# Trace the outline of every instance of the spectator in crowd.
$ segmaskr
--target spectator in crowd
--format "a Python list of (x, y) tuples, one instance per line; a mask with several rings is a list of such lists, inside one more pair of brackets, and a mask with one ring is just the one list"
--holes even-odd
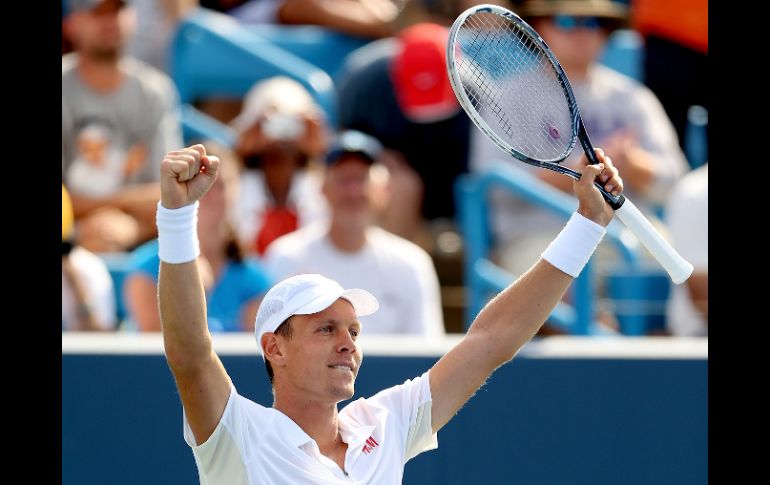
[[(219, 177), (200, 204), (198, 212), (198, 237), (200, 242), (201, 254), (197, 261), (206, 293), (209, 330), (216, 332), (253, 331), (255, 318), (262, 297), (272, 283), (262, 265), (254, 259), (246, 258), (236, 238), (231, 222), (232, 209), (238, 194), (238, 163), (234, 154), (213, 142), (205, 143), (221, 160)], [(131, 322), (141, 331), (161, 331), (157, 302), (157, 288), (159, 265), (157, 239), (134, 250), (133, 267), (124, 284), (125, 299)]]
[(373, 165), (381, 155), (381, 145), (377, 140), (360, 132), (350, 130), (341, 133), (335, 140), (326, 156), (327, 168), (323, 186), (323, 193), (329, 203), (331, 214), (329, 223), (312, 225), (280, 238), (271, 246), (266, 255), (266, 263), (273, 277), (278, 280), (301, 273), (318, 273), (333, 279), (346, 286), (367, 288), (379, 301), (388, 302), (375, 314), (362, 318), (369, 334), (414, 334), (432, 338), (445, 334), (437, 273), (429, 255), (417, 245), (373, 225), (374, 185), (372, 178)]
[(419, 242), (425, 234), (426, 222), (453, 220), (455, 216), (454, 183), (457, 176), (467, 171), (467, 163), (470, 121), (462, 111), (451, 88), (446, 71), (445, 53), (448, 31), (446, 27), (430, 23), (420, 23), (404, 29), (397, 37), (376, 41), (358, 49), (351, 54), (342, 69), (338, 86), (340, 97), (340, 123), (343, 128), (359, 130), (377, 138), (387, 150), (381, 159), (391, 173), (393, 195), (389, 212), (383, 217), (383, 227), (398, 235)]
[[(525, 1), (517, 12), (539, 33), (553, 51), (569, 78), (587, 131), (594, 145), (602, 147), (623, 176), (628, 197), (649, 217), (654, 218), (656, 208), (662, 206), (675, 182), (688, 170), (687, 162), (677, 142), (676, 134), (660, 103), (649, 89), (629, 78), (598, 63), (609, 34), (627, 20), (627, 6), (608, 0), (576, 0), (567, 2)], [(563, 225), (563, 220), (558, 216), (501, 191), (492, 194), (492, 226), (496, 241), (496, 257), (502, 266), (518, 276), (537, 260), (543, 244), (552, 239)], [(526, 171), (569, 193), (572, 179), (559, 174), (513, 162), (482, 134), (473, 130), (471, 164), (473, 171), (482, 172), (501, 162), (509, 164), (516, 170)], [(583, 152), (579, 145), (563, 164), (574, 168)], [(597, 254), (608, 256), (612, 253), (610, 245)]]
[(666, 221), (669, 228), (674, 248), (687, 260), (694, 265), (694, 272), (684, 284), (672, 286), (667, 309), (667, 329), (673, 336), (708, 336), (708, 162), (683, 177), (675, 187), (666, 206)]
[(322, 111), (305, 88), (295, 81), (285, 77), (275, 77), (256, 83), (246, 95), (241, 113), (231, 122), (237, 133), (235, 149), (245, 168), (241, 173), (241, 190), (236, 206), (236, 228), (239, 239), (249, 252), (262, 255), (273, 240), (310, 223), (327, 217), (326, 204), (320, 193), (321, 175), (316, 166), (317, 160), (326, 150), (328, 134), (327, 123)]
[(169, 72), (169, 54), (171, 47), (171, 42), (181, 20), (189, 13), (198, 6), (199, 0), (130, 0), (130, 4), (136, 11), (136, 35), (132, 36), (127, 47), (129, 55), (146, 63), (163, 72)]
[(155, 208), (159, 195), (159, 165), (165, 153), (182, 142), (178, 111), (178, 95), (171, 81), (165, 74), (123, 54), (125, 44), (131, 33), (132, 13), (123, 0), (68, 0), (67, 14), (63, 23), (63, 31), (76, 50), (62, 57), (62, 176), (71, 196), (81, 244), (92, 251), (101, 252), (126, 250), (153, 237)]
[(66, 188), (62, 184), (62, 331), (102, 331), (115, 329), (117, 323), (115, 299), (112, 279), (104, 262), (96, 255), (78, 245), (75, 238), (72, 204)]

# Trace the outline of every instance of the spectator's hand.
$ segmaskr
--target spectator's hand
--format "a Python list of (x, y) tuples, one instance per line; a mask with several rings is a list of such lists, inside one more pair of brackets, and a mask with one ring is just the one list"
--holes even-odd
[(143, 167), (150, 152), (145, 145), (146, 144), (139, 142), (130, 147), (126, 154), (126, 160), (124, 166), (124, 179), (129, 179)]
[(636, 137), (628, 131), (619, 131), (602, 141), (601, 145), (606, 152), (612, 154), (612, 159), (615, 167), (624, 174), (628, 187), (641, 193), (645, 190), (654, 177), (654, 172), (656, 164), (654, 158), (640, 146)]
[(579, 201), (578, 212), (585, 217), (606, 227), (614, 216), (614, 211), (605, 200), (597, 188), (593, 184), (595, 180), (604, 185), (605, 190), (614, 195), (620, 194), (623, 189), (623, 182), (609, 156), (606, 156), (601, 148), (596, 148), (595, 152), (600, 163), (596, 165), (589, 164), (587, 158), (583, 154), (580, 164), (582, 168), (580, 181), (573, 181), (573, 190)]
[(611, 153), (614, 165), (620, 170), (624, 168), (628, 152), (638, 145), (636, 138), (631, 133), (626, 130), (619, 130), (602, 140), (600, 144), (607, 153)]
[(319, 115), (310, 113), (304, 113), (302, 118), (305, 128), (304, 134), (298, 142), (300, 150), (307, 154), (311, 159), (322, 155), (326, 153), (328, 142), (328, 135), (325, 122)]
[(104, 207), (91, 212), (78, 220), (78, 244), (91, 251), (96, 253), (126, 251), (137, 242), (139, 234), (139, 225), (136, 219), (114, 207)]
[(204, 145), (199, 144), (181, 150), (169, 152), (161, 164), (161, 204), (168, 209), (176, 209), (193, 203), (201, 199), (213, 184), (218, 174), (220, 160), (214, 156), (207, 156)]

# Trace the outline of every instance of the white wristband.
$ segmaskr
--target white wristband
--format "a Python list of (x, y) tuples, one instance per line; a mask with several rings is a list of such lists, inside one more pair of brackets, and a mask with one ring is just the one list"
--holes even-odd
[(577, 277), (582, 269), (588, 261), (606, 232), (605, 228), (594, 222), (575, 212), (559, 234), (540, 256), (560, 270), (573, 277)]
[(186, 263), (197, 259), (200, 253), (197, 231), (197, 214), (199, 202), (176, 209), (167, 209), (158, 202), (156, 218), (158, 230), (159, 256), (161, 261), (174, 264)]

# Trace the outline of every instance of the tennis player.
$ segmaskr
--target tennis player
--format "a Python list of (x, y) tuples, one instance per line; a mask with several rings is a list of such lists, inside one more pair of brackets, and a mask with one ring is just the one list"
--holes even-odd
[(196, 207), (218, 175), (219, 159), (207, 155), (202, 144), (168, 153), (161, 166), (161, 196), (157, 216), (160, 255), (159, 300), (166, 356), (177, 385), (184, 410), (184, 436), (193, 451), (202, 484), (400, 484), (405, 463), (421, 452), (437, 448), (437, 434), (497, 368), (512, 359), (520, 348), (535, 334), (599, 244), (614, 213), (592, 183), (598, 179), (609, 192), (624, 185), (609, 158), (597, 149), (600, 164), (593, 166), (583, 160), (581, 180), (572, 185), (580, 207), (531, 269), (488, 303), (470, 327), (465, 337), (425, 373), (367, 398), (361, 398), (338, 410), (338, 403), (353, 397), (355, 380), (364, 356), (356, 341), (363, 328), (357, 317), (375, 312), (380, 303), (364, 289), (343, 289), (339, 284), (320, 275), (296, 275), (277, 284), (265, 295), (257, 315), (256, 336), (274, 389), (273, 407), (265, 407), (240, 396), (214, 350), (206, 321), (206, 301), (195, 258), (200, 254), (196, 232)]

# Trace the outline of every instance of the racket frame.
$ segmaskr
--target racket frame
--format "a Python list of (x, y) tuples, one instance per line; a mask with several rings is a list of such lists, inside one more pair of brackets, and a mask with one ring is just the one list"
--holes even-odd
[[(447, 46), (447, 70), (451, 85), (461, 105), (476, 126), (503, 151), (523, 162), (569, 176), (576, 180), (580, 180), (580, 173), (558, 164), (570, 155), (578, 138), (590, 164), (596, 164), (598, 161), (584, 125), (570, 83), (559, 62), (546, 43), (534, 29), (516, 14), (502, 7), (491, 5), (479, 5), (468, 9), (457, 18), (450, 29)], [(562, 158), (549, 161), (536, 160), (514, 149), (497, 135), (481, 117), (466, 93), (456, 64), (455, 53), (457, 34), (467, 18), (478, 13), (489, 13), (499, 15), (523, 30), (527, 35), (544, 54), (554, 68), (568, 102), (572, 121), (572, 137), (569, 145)], [(680, 256), (676, 251), (660, 234), (635, 205), (622, 194), (615, 196), (606, 191), (600, 183), (593, 182), (627, 228), (633, 232), (669, 274), (674, 284), (680, 284), (687, 280), (694, 270), (693, 265)]]
[[(581, 176), (579, 172), (559, 164), (570, 155), (579, 139), (590, 164), (599, 163), (583, 123), (573, 90), (561, 65), (541, 36), (526, 22), (514, 13), (502, 7), (487, 4), (470, 8), (461, 14), (454, 22), (449, 33), (446, 55), (449, 79), (458, 100), (475, 125), (503, 151), (523, 162), (569, 176), (575, 180), (579, 180)], [(457, 67), (455, 52), (458, 33), (469, 17), (479, 13), (490, 13), (503, 17), (523, 31), (545, 56), (552, 66), (563, 89), (569, 106), (572, 125), (572, 132), (569, 146), (562, 158), (545, 161), (534, 159), (516, 150), (498, 136), (481, 116), (466, 92)], [(623, 205), (625, 198), (622, 194), (615, 196), (606, 191), (600, 183), (594, 183), (615, 211)]]

